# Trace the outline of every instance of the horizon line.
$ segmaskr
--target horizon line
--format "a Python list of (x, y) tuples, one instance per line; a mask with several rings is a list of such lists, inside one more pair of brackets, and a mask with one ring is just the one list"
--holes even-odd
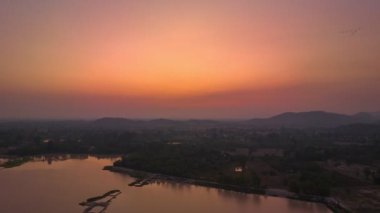
[(309, 110), (307, 111), (286, 111), (279, 113), (273, 114), (269, 116), (262, 116), (252, 117), (248, 116), (244, 117), (224, 117), (215, 118), (217, 117), (212, 118), (208, 117), (169, 117), (171, 116), (165, 117), (161, 116), (153, 117), (145, 117), (111, 116), (84, 117), (28, 117), (24, 118), (8, 117), (0, 118), (0, 122), (7, 122), (12, 121), (10, 122), (25, 121), (93, 121), (106, 118), (122, 119), (137, 120), (145, 121), (162, 120), (176, 120), (180, 121), (199, 120), (225, 121), (233, 121), (257, 119), (264, 119), (274, 117), (282, 114), (289, 113), (307, 113), (318, 112), (338, 114), (343, 115), (350, 116), (355, 115), (361, 113), (380, 113), (380, 111), (361, 111), (354, 113), (346, 113), (330, 111), (320, 110)]

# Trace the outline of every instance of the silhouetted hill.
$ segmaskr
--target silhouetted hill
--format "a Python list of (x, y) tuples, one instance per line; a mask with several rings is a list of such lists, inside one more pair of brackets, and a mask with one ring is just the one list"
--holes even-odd
[(257, 126), (272, 127), (292, 127), (296, 128), (315, 127), (335, 127), (343, 125), (351, 124), (356, 123), (366, 123), (374, 121), (371, 115), (367, 113), (360, 113), (353, 115), (347, 115), (335, 113), (320, 111), (313, 111), (309, 112), (288, 112), (277, 115), (270, 118), (264, 119), (253, 119), (248, 122), (249, 124)]
[[(374, 121), (379, 119), (379, 117), (377, 117), (375, 113), (363, 112), (359, 112), (361, 113), (357, 113), (353, 115), (352, 114), (352, 118), (357, 120), (360, 121), (366, 120), (370, 121)], [(380, 117), (380, 114), (379, 115)]]
[(281, 127), (298, 128), (307, 128), (311, 127), (320, 128), (318, 127), (325, 128), (337, 127), (339, 126), (360, 123), (375, 123), (376, 119), (371, 113), (362, 112), (352, 115), (347, 115), (321, 111), (312, 111), (308, 112), (287, 112), (269, 118), (259, 119), (254, 119), (237, 122), (233, 121), (199, 120), (194, 119), (192, 120), (178, 120), (164, 119), (142, 120), (137, 120), (122, 118), (114, 118), (110, 117), (106, 118), (102, 118), (94, 121), (93, 124), (95, 127), (110, 128), (146, 128), (169, 127), (183, 128), (188, 127), (218, 127), (222, 126), (231, 127), (237, 127), (241, 126), (246, 127), (260, 127), (277, 128)]
[(369, 115), (371, 116), (375, 119), (379, 121), (380, 121), (380, 111), (376, 112), (371, 112), (367, 114), (371, 114)]

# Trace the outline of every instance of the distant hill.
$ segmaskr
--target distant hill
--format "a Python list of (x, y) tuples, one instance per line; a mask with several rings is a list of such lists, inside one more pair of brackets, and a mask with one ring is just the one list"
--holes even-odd
[(353, 115), (347, 115), (335, 113), (320, 111), (312, 111), (308, 112), (288, 112), (284, 113), (265, 119), (252, 119), (247, 122), (251, 125), (263, 127), (291, 127), (295, 128), (318, 127), (335, 127), (343, 125), (351, 124), (356, 123), (369, 123), (375, 120), (370, 114), (366, 113), (360, 113)]
[(371, 112), (367, 114), (370, 114), (374, 119), (375, 117), (375, 119), (380, 121), (380, 111), (376, 112)]
[(328, 128), (360, 123), (364, 124), (371, 123), (375, 123), (377, 120), (375, 116), (370, 113), (362, 112), (352, 115), (347, 115), (321, 111), (312, 111), (308, 112), (287, 112), (269, 118), (257, 119), (253, 119), (241, 121), (227, 121), (205, 120), (178, 120), (164, 119), (142, 120), (137, 120), (122, 118), (113, 118), (111, 117), (98, 119), (91, 124), (96, 127), (109, 128), (146, 128), (169, 127), (183, 128), (190, 127), (197, 127), (201, 128), (206, 127), (219, 127), (223, 126), (230, 127), (249, 127), (278, 128), (282, 127), (297, 128), (309, 128), (313, 127), (318, 128)]

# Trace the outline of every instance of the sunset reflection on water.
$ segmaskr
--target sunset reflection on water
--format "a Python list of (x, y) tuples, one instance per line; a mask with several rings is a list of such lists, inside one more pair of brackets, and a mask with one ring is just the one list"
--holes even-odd
[(0, 211), (5, 213), (16, 212), (80, 212), (84, 210), (78, 203), (90, 197), (102, 194), (113, 189), (120, 189), (123, 193), (111, 202), (107, 212), (152, 212), (173, 213), (182, 212), (186, 213), (199, 212), (243, 213), (254, 212), (285, 212), (299, 213), (308, 212), (321, 213), (330, 212), (326, 207), (319, 204), (266, 196), (252, 195), (223, 190), (185, 184), (163, 182), (140, 187), (129, 187), (128, 184), (134, 179), (126, 175), (102, 170), (105, 165), (110, 165), (116, 158), (102, 158), (90, 156), (63, 156), (51, 158), (38, 158), (21, 166), (0, 171), (0, 185), (2, 189), (0, 195)]

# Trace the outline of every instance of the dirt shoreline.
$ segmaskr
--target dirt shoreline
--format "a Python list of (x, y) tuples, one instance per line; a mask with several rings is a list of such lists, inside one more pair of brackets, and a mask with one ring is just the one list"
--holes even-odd
[[(215, 182), (196, 179), (192, 179), (167, 175), (163, 174), (153, 173), (145, 171), (136, 170), (123, 167), (109, 166), (105, 166), (104, 169), (109, 171), (127, 174), (134, 178), (144, 176), (144, 178), (140, 178), (140, 180), (134, 182), (142, 182), (147, 184), (156, 181), (176, 182), (177, 183), (190, 184), (200, 186), (209, 187), (250, 194), (255, 194), (268, 196), (279, 197), (297, 200), (304, 201), (319, 203), (325, 204), (331, 211), (339, 213), (342, 212), (346, 213), (350, 212), (346, 207), (335, 199), (331, 197), (326, 197), (310, 195), (302, 195), (290, 192), (286, 190), (282, 189), (276, 189), (270, 188), (264, 189), (260, 189), (249, 187), (243, 187), (223, 184)], [(146, 184), (140, 184), (136, 186), (140, 187)]]

